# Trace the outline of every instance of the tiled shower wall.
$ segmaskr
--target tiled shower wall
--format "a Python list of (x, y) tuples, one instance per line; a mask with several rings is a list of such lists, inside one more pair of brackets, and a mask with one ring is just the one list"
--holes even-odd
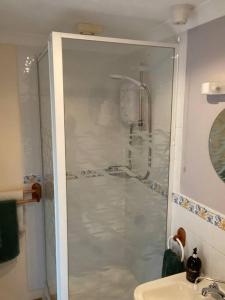
[[(33, 180), (40, 180), (40, 175), (42, 171), (41, 156), (40, 132), (39, 106), (37, 80), (37, 73), (35, 61), (35, 57), (39, 53), (41, 49), (37, 47), (17, 46), (19, 93), (22, 129), (22, 133), (24, 176), (24, 184)], [(45, 285), (45, 265), (44, 242), (43, 217), (43, 211), (42, 202), (37, 204), (31, 204), (24, 207), (25, 211), (25, 234), (22, 238), (24, 242), (25, 268), (27, 273), (20, 275), (27, 278), (27, 289), (28, 297), (36, 297), (41, 296)], [(38, 177), (32, 178), (29, 176), (33, 174), (38, 175)], [(25, 67), (29, 64), (29, 68)]]

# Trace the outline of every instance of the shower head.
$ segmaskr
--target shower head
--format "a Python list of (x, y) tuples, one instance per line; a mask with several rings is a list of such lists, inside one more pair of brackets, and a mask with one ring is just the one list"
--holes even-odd
[(117, 74), (112, 74), (108, 76), (111, 78), (117, 80), (127, 81), (131, 82), (137, 86), (140, 87), (142, 87), (142, 83), (139, 81), (128, 76)]

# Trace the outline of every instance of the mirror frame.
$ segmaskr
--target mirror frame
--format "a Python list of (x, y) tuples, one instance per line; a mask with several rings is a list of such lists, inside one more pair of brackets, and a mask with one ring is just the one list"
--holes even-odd
[[(211, 128), (209, 136), (208, 145), (210, 159), (213, 167), (219, 178), (225, 183), (225, 107), (217, 116), (214, 121)], [(223, 140), (223, 135), (224, 137), (224, 155), (222, 153), (222, 160), (224, 156), (224, 164), (222, 163), (223, 168), (224, 166), (224, 170), (221, 169), (221, 173), (219, 172), (218, 167), (216, 160), (215, 149), (215, 145), (213, 145), (213, 139), (215, 143), (216, 142)], [(219, 130), (219, 126), (218, 123), (221, 123), (222, 120), (222, 123), (224, 119), (224, 128), (221, 129), (224, 134), (224, 136), (222, 133), (222, 139), (220, 135), (216, 136), (213, 136), (214, 131), (217, 130), (217, 126)], [(220, 155), (218, 159), (220, 160)], [(220, 142), (219, 146), (221, 144)]]

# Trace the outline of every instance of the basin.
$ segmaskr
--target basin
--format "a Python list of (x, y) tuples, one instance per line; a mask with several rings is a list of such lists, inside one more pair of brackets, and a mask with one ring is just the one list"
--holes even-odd
[(140, 285), (135, 289), (134, 296), (134, 300), (201, 300), (208, 300), (215, 299), (210, 295), (204, 298), (201, 294), (202, 287), (206, 287), (209, 285), (209, 281), (203, 280), (196, 286), (186, 280), (186, 272), (167, 277), (149, 282)]

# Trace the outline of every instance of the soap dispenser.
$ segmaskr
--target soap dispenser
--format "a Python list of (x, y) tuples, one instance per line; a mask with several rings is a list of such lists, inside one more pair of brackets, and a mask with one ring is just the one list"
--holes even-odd
[(193, 283), (195, 282), (196, 278), (200, 276), (201, 266), (202, 264), (200, 259), (197, 255), (197, 248), (194, 248), (193, 251), (193, 255), (188, 258), (186, 268), (186, 276), (187, 280)]

